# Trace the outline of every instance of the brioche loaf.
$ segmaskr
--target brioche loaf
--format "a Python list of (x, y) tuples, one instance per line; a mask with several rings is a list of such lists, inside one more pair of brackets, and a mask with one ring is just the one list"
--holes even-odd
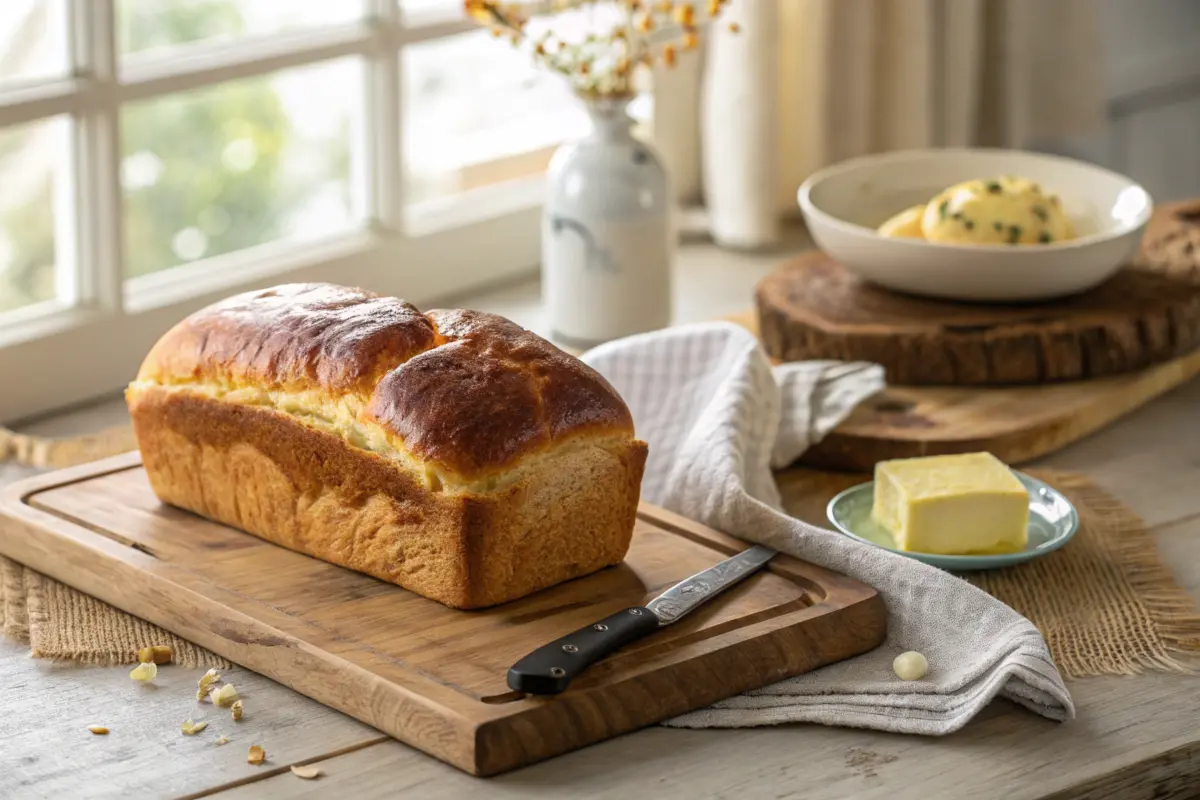
[(329, 284), (294, 284), (235, 296), (198, 312), (169, 330), (152, 349), (125, 393), (150, 484), (159, 499), (289, 548), (382, 579), (456, 608), (478, 608), (505, 602), (622, 561), (632, 534), (647, 446), (635, 438), (629, 409), (607, 381), (585, 364), (503, 317), (464, 310), (421, 311), (405, 301)]

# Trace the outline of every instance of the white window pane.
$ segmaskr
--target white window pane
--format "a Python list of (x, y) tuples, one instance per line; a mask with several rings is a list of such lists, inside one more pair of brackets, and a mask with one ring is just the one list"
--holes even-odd
[(22, 83), (63, 76), (68, 72), (64, 0), (0, 0), (0, 84)]
[(406, 17), (410, 15), (416, 17), (434, 14), (443, 16), (459, 12), (463, 9), (463, 0), (397, 0), (402, 13)]
[[(0, 313), (24, 306), (55, 299), (56, 295), (56, 241), (56, 202), (65, 199), (61, 190), (61, 181), (67, 178), (65, 167), (69, 160), (67, 151), (67, 119), (53, 118), (28, 125), (0, 130), (0, 226)], [(68, 226), (68, 220), (58, 218), (57, 225)]]
[(126, 275), (137, 276), (275, 240), (300, 240), (323, 237), (355, 225), (362, 217), (361, 191), (351, 167), (353, 150), (358, 147), (363, 78), (361, 61), (352, 57), (257, 78), (230, 82), (179, 95), (172, 95), (132, 105), (123, 111), (121, 177), (124, 194)]
[(272, 34), (279, 32), (348, 22), (360, 17), (363, 12), (362, 0), (117, 0), (117, 9), (121, 52), (128, 54), (205, 40)]
[(482, 29), (406, 47), (403, 53), (403, 137), (407, 203), (418, 203), (543, 171), (553, 148), (563, 141), (587, 131), (587, 115), (563, 78), (532, 65), (530, 58)]

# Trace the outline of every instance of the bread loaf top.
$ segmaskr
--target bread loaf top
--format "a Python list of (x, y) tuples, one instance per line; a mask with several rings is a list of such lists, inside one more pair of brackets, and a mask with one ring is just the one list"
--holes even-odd
[(401, 460), (425, 474), (428, 483), (495, 484), (495, 475), (551, 448), (587, 437), (628, 441), (634, 433), (629, 409), (610, 384), (586, 364), (501, 316), (465, 310), (435, 310), (424, 313), (403, 300), (330, 284), (291, 284), (234, 296), (191, 315), (166, 333), (148, 354), (129, 393), (134, 396), (152, 387), (196, 393), (232, 402), (270, 408), (343, 437), (353, 445)]

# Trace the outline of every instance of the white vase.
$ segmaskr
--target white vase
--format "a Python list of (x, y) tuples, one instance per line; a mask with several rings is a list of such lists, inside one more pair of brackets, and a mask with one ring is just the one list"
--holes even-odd
[(557, 149), (548, 170), (549, 189), (542, 220), (542, 262), (543, 294), (552, 339), (568, 347), (585, 348), (617, 338), (665, 327), (671, 320), (671, 268), (675, 246), (672, 193), (664, 165), (653, 148), (633, 135), (633, 120), (628, 113), (626, 100), (585, 100), (593, 126), (585, 138)]

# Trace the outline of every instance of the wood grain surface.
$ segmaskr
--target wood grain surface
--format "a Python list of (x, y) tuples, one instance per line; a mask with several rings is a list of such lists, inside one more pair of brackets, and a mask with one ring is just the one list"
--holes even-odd
[[(1146, 369), (1103, 378), (1035, 386), (993, 387), (892, 386), (861, 404), (830, 434), (803, 454), (801, 464), (835, 470), (870, 471), (879, 460), (988, 450), (1008, 464), (1019, 465), (1053, 452), (1107, 426), (1150, 401), (1200, 374), (1200, 350)], [(752, 311), (726, 318), (757, 333), (757, 320)]]
[(863, 282), (824, 254), (814, 251), (802, 254), (759, 282), (755, 292), (759, 328), (767, 353), (779, 360), (833, 359), (870, 361), (884, 365), (889, 383), (905, 385), (944, 385), (967, 386), (1033, 384), (1090, 379), (1138, 370), (1191, 353), (1200, 345), (1200, 284), (1149, 270), (1126, 268), (1095, 289), (1081, 295), (1045, 303), (1018, 305), (968, 304), (906, 296)]
[(566, 692), (548, 700), (511, 693), (504, 681), (508, 667), (533, 649), (625, 607), (643, 603), (672, 584), (746, 547), (744, 543), (654, 507), (642, 506), (630, 552), (623, 564), (508, 604), (477, 612), (459, 612), (379, 581), (276, 546), (252, 536), (161, 504), (151, 491), (136, 453), (16, 484), (0, 502), (0, 512), (11, 524), (0, 530), (0, 552), (280, 682), (468, 772), (487, 776), (554, 756), (871, 649), (883, 640), (886, 614), (873, 589), (784, 555), (721, 599), (592, 667)]

